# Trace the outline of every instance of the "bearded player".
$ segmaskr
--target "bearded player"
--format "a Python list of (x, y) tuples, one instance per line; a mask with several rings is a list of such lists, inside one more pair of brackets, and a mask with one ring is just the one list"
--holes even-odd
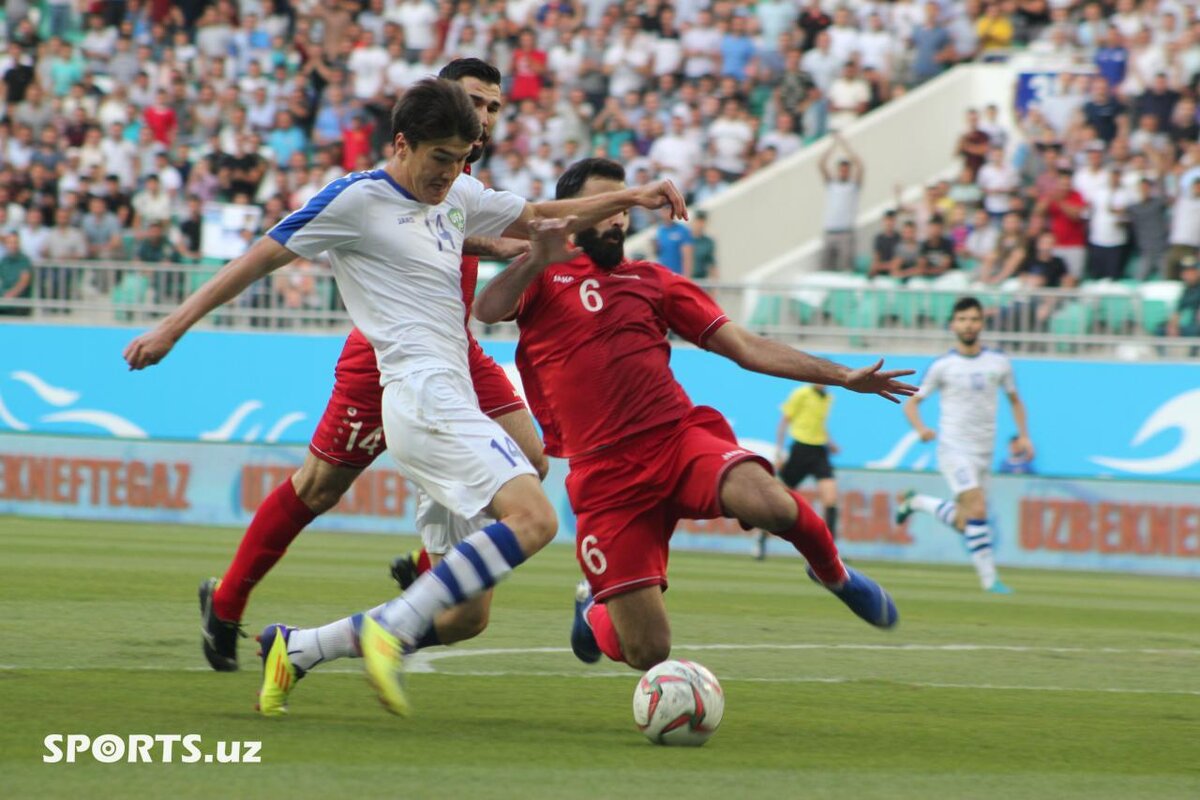
[[(745, 528), (760, 527), (790, 542), (808, 561), (808, 572), (869, 624), (892, 628), (899, 618), (891, 597), (873, 580), (843, 564), (827, 526), (802, 497), (773, 478), (770, 463), (739, 445), (727, 421), (715, 409), (693, 405), (670, 371), (668, 331), (756, 372), (876, 394), (894, 402), (918, 389), (897, 379), (912, 370), (881, 371), (882, 363), (853, 370), (756, 335), (733, 323), (700, 287), (656, 264), (625, 259), (623, 247), (629, 212), (621, 212), (574, 236), (580, 251), (570, 251), (561, 235), (560, 260), (548, 266), (525, 256), (492, 280), (475, 301), (475, 316), (487, 324), (515, 317), (520, 329), (517, 363), (530, 405), (542, 428), (548, 454), (569, 459), (568, 496), (578, 520), (577, 558), (587, 578), (578, 590), (571, 646), (581, 661), (596, 662), (602, 654), (642, 671), (669, 657), (671, 644), (665, 601), (669, 540), (679, 519), (736, 518)], [(585, 159), (569, 168), (557, 183), (557, 199), (586, 197), (624, 189), (624, 167), (607, 159)]]

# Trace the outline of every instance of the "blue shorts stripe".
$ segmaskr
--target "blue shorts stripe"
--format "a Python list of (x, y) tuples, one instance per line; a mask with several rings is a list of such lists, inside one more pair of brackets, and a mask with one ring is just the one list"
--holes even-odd
[(482, 584), (485, 589), (490, 588), (495, 585), (495, 581), (494, 577), (481, 556), (469, 540), (463, 540), (456, 549), (474, 568)]

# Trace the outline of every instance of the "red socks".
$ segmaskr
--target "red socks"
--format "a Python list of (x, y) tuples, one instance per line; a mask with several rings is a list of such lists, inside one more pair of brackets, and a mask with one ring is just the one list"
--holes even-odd
[(213, 607), (217, 617), (226, 621), (240, 621), (251, 592), (258, 581), (265, 576), (284, 554), (292, 541), (317, 516), (298, 498), (290, 477), (272, 492), (258, 508), (245, 534), (231, 563), (213, 597)]
[(799, 493), (789, 490), (798, 508), (797, 520), (790, 530), (774, 534), (791, 543), (806, 559), (814, 572), (823, 583), (836, 585), (848, 578), (832, 536), (824, 520), (820, 518)]
[(623, 654), (618, 636), (605, 605), (601, 603), (594, 603), (587, 613), (587, 619), (599, 648), (611, 660), (619, 662), (626, 662)]
[(423, 547), (418, 551), (418, 555), (416, 563), (418, 575), (423, 574), (431, 569), (431, 563), (429, 555), (426, 549)]

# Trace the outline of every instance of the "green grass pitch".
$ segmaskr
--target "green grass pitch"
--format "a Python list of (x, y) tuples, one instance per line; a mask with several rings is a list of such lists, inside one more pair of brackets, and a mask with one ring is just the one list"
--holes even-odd
[[(489, 630), (479, 640), (439, 651), (409, 678), (417, 716), (404, 721), (383, 713), (352, 660), (316, 669), (294, 692), (288, 718), (268, 721), (252, 711), (259, 678), (253, 640), (243, 640), (241, 673), (208, 672), (200, 652), (195, 591), (200, 578), (222, 571), (241, 533), (235, 530), (5, 519), (0, 527), (0, 796), (18, 798), (378, 798), (839, 798), (1200, 798), (1200, 581), (1039, 571), (1004, 571), (1016, 595), (996, 598), (979, 592), (971, 567), (861, 564), (893, 592), (903, 618), (890, 635), (869, 628), (803, 576), (799, 559), (674, 553), (669, 601), (676, 655), (701, 661), (720, 677), (727, 696), (725, 723), (708, 745), (697, 750), (653, 747), (633, 728), (630, 705), (637, 674), (616, 664), (580, 665), (567, 648), (572, 592), (578, 574), (569, 547), (550, 547), (499, 588)], [(387, 562), (414, 543), (413, 538), (310, 533), (302, 536), (253, 598), (245, 620), (251, 635), (266, 623), (321, 624), (390, 597)], [(98, 763), (85, 754), (76, 764), (45, 764), (43, 738), (49, 734), (200, 734), (209, 753), (217, 740), (262, 741), (260, 764)]]

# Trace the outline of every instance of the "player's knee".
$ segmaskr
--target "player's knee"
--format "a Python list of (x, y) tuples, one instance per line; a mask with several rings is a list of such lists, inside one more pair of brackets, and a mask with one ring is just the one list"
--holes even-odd
[(961, 516), (966, 520), (983, 519), (986, 515), (986, 503), (983, 497), (975, 497), (965, 498), (959, 505)]
[(666, 632), (652, 635), (644, 639), (627, 643), (622, 642), (622, 647), (627, 663), (635, 669), (646, 670), (670, 658), (671, 644), (669, 636)]
[(541, 502), (532, 503), (524, 508), (505, 517), (505, 523), (514, 531), (527, 555), (535, 552), (551, 542), (557, 533), (558, 520), (552, 506), (543, 498)]

